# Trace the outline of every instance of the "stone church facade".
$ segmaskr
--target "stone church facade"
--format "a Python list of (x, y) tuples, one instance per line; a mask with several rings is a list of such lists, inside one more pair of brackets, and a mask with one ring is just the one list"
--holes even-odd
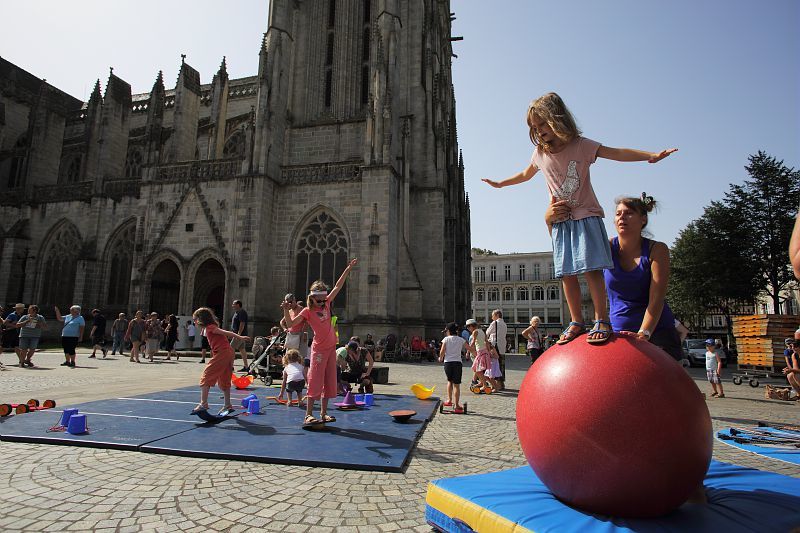
[(99, 307), (109, 313), (139, 310), (188, 314), (197, 306), (210, 305), (228, 322), (230, 301), (239, 298), (254, 319), (257, 335), (280, 318), (279, 302), (287, 291), (304, 297), (312, 280), (322, 279), (332, 285), (352, 256), (360, 262), (334, 305), (343, 332), (434, 336), (450, 320), (464, 321), (470, 312), (470, 216), (464, 185), (464, 168), (457, 143), (454, 93), (451, 78), (451, 16), (448, 3), (436, 0), (272, 0), (268, 28), (260, 45), (258, 75), (230, 80), (224, 59), (210, 83), (202, 85), (199, 72), (182, 58), (176, 85), (168, 89), (160, 71), (149, 94), (132, 94), (130, 85), (111, 72), (103, 90), (99, 79), (87, 103), (77, 100), (0, 57), (0, 302), (37, 302), (49, 315), (53, 305)]

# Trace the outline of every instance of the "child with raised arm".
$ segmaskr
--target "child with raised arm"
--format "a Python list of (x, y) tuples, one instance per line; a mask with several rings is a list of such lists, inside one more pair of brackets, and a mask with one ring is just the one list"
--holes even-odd
[(228, 340), (233, 339), (249, 342), (251, 338), (219, 328), (217, 319), (213, 311), (206, 307), (200, 307), (193, 314), (193, 318), (199, 326), (205, 330), (205, 335), (209, 342), (212, 354), (202, 373), (199, 384), (201, 388), (201, 398), (199, 403), (191, 413), (195, 414), (200, 411), (207, 411), (209, 407), (208, 400), (210, 387), (215, 385), (219, 387), (224, 396), (224, 406), (219, 412), (219, 416), (226, 416), (233, 412), (230, 396), (231, 379), (235, 353)]
[(677, 150), (673, 148), (656, 153), (624, 148), (611, 148), (582, 136), (573, 117), (560, 97), (555, 93), (548, 93), (532, 102), (528, 108), (527, 117), (530, 138), (535, 147), (530, 163), (523, 171), (499, 182), (488, 179), (482, 180), (496, 189), (529, 181), (541, 168), (552, 201), (563, 201), (571, 208), (568, 220), (556, 222), (551, 229), (555, 275), (562, 278), (563, 289), (571, 315), (571, 321), (558, 340), (558, 344), (568, 343), (585, 332), (584, 321), (581, 309), (581, 294), (577, 274), (585, 274), (595, 311), (594, 327), (586, 338), (589, 344), (601, 344), (608, 340), (612, 332), (607, 310), (603, 269), (614, 268), (609, 242), (602, 219), (604, 214), (591, 185), (589, 167), (598, 157), (619, 161), (646, 161), (654, 164)]
[[(314, 334), (310, 352), (310, 367), (307, 377), (308, 383), (305, 424), (335, 422), (335, 417), (327, 415), (327, 406), (329, 398), (336, 398), (338, 393), (337, 384), (336, 336), (331, 320), (332, 316), (331, 307), (333, 301), (344, 285), (351, 270), (357, 263), (357, 259), (352, 259), (330, 292), (324, 282), (316, 281), (311, 285), (307, 301), (307, 306), (292, 318), (289, 313), (292, 303), (285, 301), (281, 303), (287, 328), (291, 329), (305, 320), (311, 327)], [(316, 419), (313, 415), (314, 402), (321, 398), (320, 418)]]

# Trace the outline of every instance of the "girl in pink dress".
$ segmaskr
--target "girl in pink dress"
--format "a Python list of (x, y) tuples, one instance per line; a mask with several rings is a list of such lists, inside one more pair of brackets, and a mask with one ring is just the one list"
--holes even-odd
[(530, 138), (535, 147), (530, 164), (522, 171), (502, 181), (481, 180), (496, 188), (528, 182), (541, 168), (550, 194), (551, 203), (570, 207), (569, 218), (553, 223), (551, 230), (555, 276), (561, 278), (565, 297), (571, 314), (571, 321), (558, 340), (558, 345), (570, 342), (585, 331), (581, 307), (581, 293), (577, 274), (585, 276), (595, 311), (594, 327), (586, 338), (589, 344), (605, 343), (613, 331), (608, 315), (603, 270), (614, 268), (609, 241), (602, 219), (604, 214), (591, 185), (589, 167), (599, 157), (619, 161), (645, 161), (656, 163), (678, 149), (672, 148), (657, 153), (624, 148), (611, 148), (582, 136), (572, 115), (557, 93), (549, 93), (531, 102), (527, 114)]
[[(351, 270), (357, 263), (357, 259), (352, 259), (330, 292), (322, 281), (316, 281), (311, 285), (305, 308), (292, 318), (289, 313), (292, 303), (284, 301), (281, 305), (286, 325), (289, 329), (305, 321), (310, 325), (314, 333), (310, 356), (310, 366), (307, 379), (308, 383), (306, 413), (304, 424), (335, 422), (335, 418), (327, 414), (328, 399), (334, 398), (338, 395), (336, 364), (336, 335), (331, 320), (331, 304), (343, 286)], [(313, 417), (314, 402), (321, 398), (320, 419)]]

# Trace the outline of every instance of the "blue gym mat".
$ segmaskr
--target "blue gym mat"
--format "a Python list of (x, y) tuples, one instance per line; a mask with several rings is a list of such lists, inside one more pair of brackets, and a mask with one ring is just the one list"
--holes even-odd
[(493, 473), (435, 480), (429, 484), (426, 500), (426, 519), (433, 528), (452, 533), (487, 532), (495, 533), (550, 532), (570, 531), (662, 533), (666, 532), (723, 531), (727, 533), (750, 532), (787, 532), (800, 525), (800, 479), (746, 468), (712, 460), (705, 482), (708, 504), (687, 504), (663, 517), (652, 519), (626, 519), (590, 514), (572, 508), (557, 500), (538, 478), (529, 466)]
[[(47, 431), (60, 422), (61, 409), (44, 410), (0, 419), (0, 440), (110, 448), (186, 456), (376, 471), (401, 472), (410, 456), (410, 452), (438, 405), (438, 400), (419, 400), (412, 396), (375, 394), (375, 406), (359, 411), (340, 411), (332, 405), (340, 399), (330, 401), (328, 412), (338, 420), (320, 430), (301, 429), (304, 409), (277, 404), (267, 398), (278, 393), (277, 388), (257, 387), (239, 391), (232, 390), (232, 402), (238, 406), (242, 398), (252, 393), (258, 394), (261, 405), (261, 414), (244, 414), (216, 425), (209, 425), (189, 413), (199, 400), (199, 388), (194, 386), (131, 397), (110, 399), (68, 406), (87, 416), (89, 433), (81, 435)], [(397, 409), (413, 409), (418, 414), (406, 424), (396, 423), (387, 413)], [(209, 401), (212, 414), (222, 407), (221, 393), (213, 388)]]
[[(771, 446), (767, 443), (759, 443), (749, 442), (749, 439), (731, 435), (731, 428), (717, 432), (717, 439), (726, 444), (746, 451), (797, 465), (800, 465), (800, 448), (778, 447)], [(773, 433), (776, 437), (780, 435), (780, 431), (774, 428), (764, 427), (760, 427), (757, 429)]]

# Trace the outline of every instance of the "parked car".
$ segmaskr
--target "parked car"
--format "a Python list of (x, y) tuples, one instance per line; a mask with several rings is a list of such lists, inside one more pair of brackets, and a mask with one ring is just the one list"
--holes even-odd
[[(690, 366), (705, 366), (705, 354), (706, 352), (705, 339), (685, 339), (683, 342), (683, 349)], [(716, 352), (722, 363), (723, 367), (727, 367), (727, 354), (725, 348), (718, 348)]]

